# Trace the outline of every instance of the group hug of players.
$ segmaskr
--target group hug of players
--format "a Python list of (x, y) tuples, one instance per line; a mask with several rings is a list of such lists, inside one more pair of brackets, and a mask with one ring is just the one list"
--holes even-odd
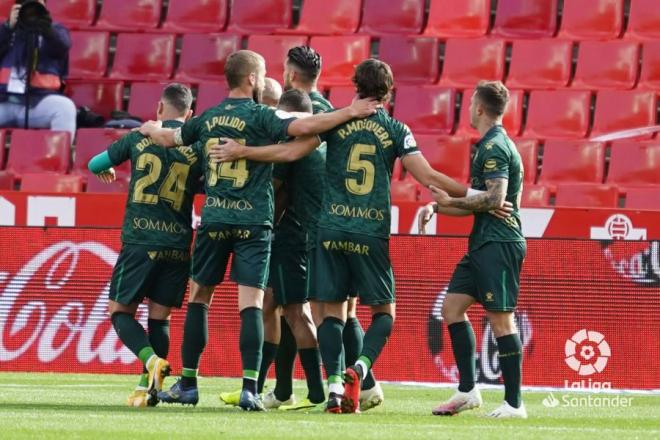
[[(237, 283), (243, 377), (241, 391), (221, 393), (220, 400), (248, 411), (322, 409), (330, 413), (356, 413), (380, 405), (385, 397), (371, 370), (392, 331), (395, 318), (395, 287), (388, 246), (391, 216), (390, 183), (394, 162), (398, 158), (408, 173), (432, 191), (435, 201), (419, 213), (421, 231), (434, 214), (475, 217), (468, 252), (455, 269), (443, 307), (443, 318), (449, 329), (460, 380), (456, 394), (433, 410), (435, 415), (451, 415), (483, 405), (475, 380), (475, 336), (465, 311), (477, 301), (484, 307), (496, 337), (505, 391), (504, 403), (487, 415), (494, 417), (527, 417), (521, 397), (522, 346), (513, 319), (519, 288), (519, 276), (526, 249), (518, 213), (523, 175), (520, 156), (500, 123), (508, 101), (508, 91), (499, 81), (478, 84), (470, 106), (471, 123), (481, 134), (471, 168), (471, 189), (434, 170), (419, 152), (414, 136), (406, 125), (390, 117), (384, 107), (391, 95), (394, 79), (388, 64), (372, 58), (357, 65), (353, 79), (357, 97), (350, 106), (336, 110), (315, 88), (321, 72), (321, 56), (308, 46), (291, 48), (284, 63), (284, 93), (277, 82), (267, 78), (264, 57), (252, 51), (238, 50), (226, 60), (225, 75), (231, 92), (223, 102), (192, 119), (192, 91), (177, 83), (166, 87), (157, 106), (157, 118), (123, 137), (89, 162), (89, 169), (107, 183), (116, 178), (112, 167), (130, 159), (131, 177), (122, 235), (122, 248), (112, 274), (109, 292), (109, 315), (119, 338), (145, 365), (138, 385), (128, 399), (128, 406), (153, 406), (160, 402), (197, 405), (199, 398), (197, 379), (200, 358), (208, 341), (208, 312), (216, 285), (222, 282), (231, 257), (231, 279)], [(169, 390), (163, 390), (163, 381), (169, 374), (169, 318), (172, 307), (180, 307), (190, 277), (190, 289), (181, 347), (182, 375)], [(292, 373), (296, 354), (300, 357), (308, 388), (307, 398), (297, 401), (292, 393)], [(193, 196), (202, 184), (206, 197), (191, 256)], [(356, 300), (371, 308), (372, 320), (365, 334), (355, 314)], [(264, 380), (275, 359), (277, 383), (273, 391), (263, 395)], [(143, 299), (148, 298), (148, 331), (134, 317)], [(323, 382), (321, 364), (326, 373), (327, 395)]]

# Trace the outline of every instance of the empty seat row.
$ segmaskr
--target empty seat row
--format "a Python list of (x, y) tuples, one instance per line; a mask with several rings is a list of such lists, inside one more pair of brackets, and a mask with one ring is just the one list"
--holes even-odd
[[(196, 0), (169, 0), (165, 20), (160, 24), (164, 0), (143, 0), (135, 3), (122, 0), (103, 0), (97, 20), (96, 0), (61, 0), (48, 5), (56, 19), (73, 28), (96, 28), (115, 31), (139, 29), (150, 31), (187, 32), (219, 32), (225, 30), (232, 32), (292, 33), (320, 35), (344, 34), (357, 32), (378, 35), (393, 33), (402, 34), (421, 34), (444, 37), (469, 37), (482, 36), (490, 32), (491, 0), (431, 0), (427, 17), (425, 17), (426, 0), (305, 0), (300, 11), (300, 21), (296, 27), (292, 27), (293, 0)], [(532, 38), (557, 36), (582, 40), (616, 38), (623, 34), (625, 0), (564, 0), (561, 25), (557, 30), (559, 0), (507, 0), (497, 2), (492, 34), (508, 38)], [(660, 13), (654, 0), (631, 0), (629, 18), (625, 36), (638, 39), (660, 38)], [(15, 0), (0, 0), (0, 15), (6, 17)]]
[[(105, 77), (126, 80), (165, 80), (172, 77), (183, 82), (222, 81), (225, 61), (230, 54), (241, 48), (242, 36), (226, 34), (187, 34), (182, 38), (180, 59), (175, 73), (175, 34), (147, 34), (123, 33), (118, 35), (113, 66), (109, 69), (109, 32), (78, 31), (72, 33), (73, 47), (70, 56), (70, 79), (95, 79)], [(532, 90), (570, 87), (574, 89), (631, 89), (639, 83), (638, 88), (660, 91), (660, 41), (647, 42), (642, 45), (632, 41), (582, 42), (579, 46), (575, 76), (571, 78), (573, 43), (566, 40), (546, 39), (542, 40), (518, 40), (513, 43), (509, 72), (505, 82), (511, 87)], [(434, 83), (439, 79), (439, 84), (454, 87), (471, 87), (480, 79), (504, 80), (506, 44), (503, 39), (447, 39), (440, 75), (439, 40), (433, 37), (386, 36), (380, 39), (379, 58), (391, 64), (397, 83), (415, 84)], [(320, 82), (325, 85), (349, 84), (353, 66), (370, 56), (371, 46), (369, 36), (312, 37), (311, 42), (305, 35), (253, 35), (248, 38), (247, 47), (265, 56), (269, 76), (282, 79), (283, 61), (290, 47), (309, 44), (324, 57), (324, 69)], [(639, 67), (640, 50), (643, 54), (640, 74)]]

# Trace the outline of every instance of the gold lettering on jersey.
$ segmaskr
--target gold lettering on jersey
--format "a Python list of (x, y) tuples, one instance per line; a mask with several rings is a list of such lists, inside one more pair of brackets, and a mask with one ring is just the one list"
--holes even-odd
[(376, 221), (384, 221), (385, 217), (384, 211), (373, 208), (367, 208), (337, 204), (331, 204), (329, 214), (344, 217), (358, 218)]
[(187, 228), (176, 222), (170, 222), (144, 217), (134, 217), (132, 223), (134, 229), (164, 232), (175, 234), (185, 234), (189, 232)]
[(359, 131), (368, 131), (373, 133), (378, 138), (381, 143), (383, 148), (387, 148), (392, 146), (393, 142), (390, 138), (390, 136), (386, 129), (376, 122), (369, 120), (356, 120), (344, 125), (344, 126), (337, 131), (343, 141), (347, 136)]
[(190, 166), (194, 165), (197, 162), (198, 158), (194, 151), (192, 147), (186, 146), (181, 146), (176, 148), (179, 152), (185, 156), (186, 160)]
[(171, 261), (175, 261), (186, 262), (190, 260), (190, 253), (186, 251), (182, 250), (174, 249), (167, 249), (169, 250), (149, 251), (148, 254), (149, 258), (154, 261), (164, 260)]
[(234, 238), (244, 240), (250, 238), (251, 232), (250, 230), (242, 229), (230, 229), (232, 230), (218, 231), (213, 231), (208, 233), (208, 236), (213, 240), (219, 241), (226, 240)]
[(360, 255), (369, 255), (369, 246), (363, 244), (346, 241), (324, 241), (323, 244), (326, 250), (335, 251), (340, 251), (348, 253), (354, 253)]
[(136, 149), (141, 152), (146, 148), (151, 145), (155, 144), (151, 138), (149, 137), (143, 139), (135, 145)]
[(243, 199), (237, 200), (233, 200), (217, 197), (211, 196), (206, 197), (205, 207), (211, 207), (231, 210), (244, 211), (248, 211), (253, 209), (253, 207), (249, 201)]
[(214, 127), (221, 126), (229, 127), (239, 131), (243, 131), (246, 126), (246, 122), (237, 117), (233, 116), (216, 116), (206, 121), (207, 130), (212, 131)]

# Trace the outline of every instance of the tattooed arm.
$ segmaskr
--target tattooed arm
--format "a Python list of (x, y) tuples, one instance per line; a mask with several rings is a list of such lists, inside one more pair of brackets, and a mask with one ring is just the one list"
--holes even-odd
[(480, 194), (467, 197), (453, 198), (448, 195), (445, 191), (435, 187), (431, 187), (434, 198), (440, 207), (445, 207), (456, 208), (476, 212), (486, 212), (503, 207), (507, 193), (508, 183), (508, 179), (504, 178), (495, 178), (485, 180), (487, 190)]

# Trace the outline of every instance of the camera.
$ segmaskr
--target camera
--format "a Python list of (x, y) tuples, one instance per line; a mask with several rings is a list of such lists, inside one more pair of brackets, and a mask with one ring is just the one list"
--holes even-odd
[(17, 0), (16, 3), (21, 5), (17, 21), (17, 27), (25, 31), (41, 33), (46, 32), (52, 26), (52, 19), (48, 10), (42, 3), (36, 0)]

